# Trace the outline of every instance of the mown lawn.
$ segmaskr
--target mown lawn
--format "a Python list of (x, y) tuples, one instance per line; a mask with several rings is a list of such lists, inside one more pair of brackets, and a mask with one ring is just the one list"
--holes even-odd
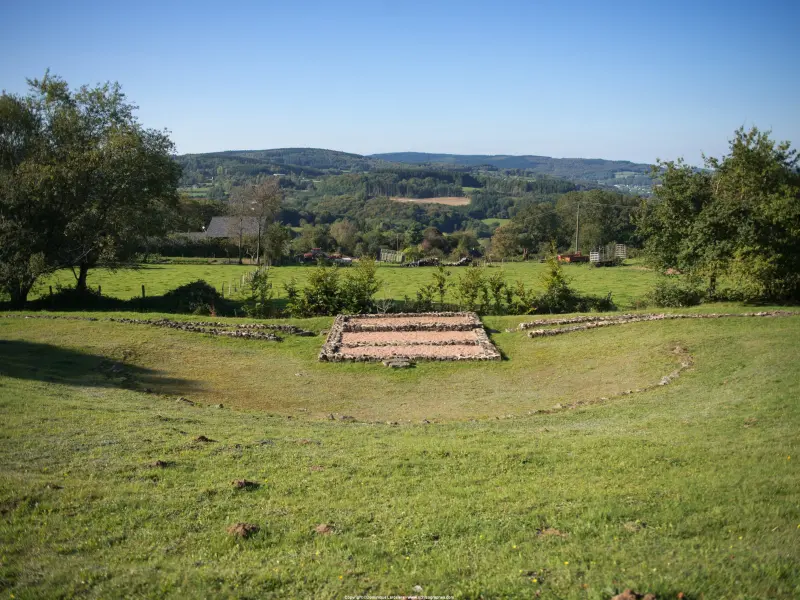
[[(280, 343), (222, 339), (138, 325), (0, 317), (0, 588), (5, 597), (155, 597), (341, 598), (347, 595), (425, 594), (464, 597), (607, 598), (626, 587), (668, 598), (793, 598), (800, 595), (800, 480), (796, 465), (800, 448), (800, 373), (797, 362), (800, 317), (644, 323), (533, 340), (508, 332), (522, 317), (485, 319), (507, 360), (497, 364), (425, 364), (397, 373), (376, 365), (321, 365), (314, 360), (322, 338), (288, 338)], [(695, 364), (671, 385), (619, 397), (616, 392), (652, 384), (674, 368), (676, 345), (690, 352)], [(241, 520), (261, 529), (246, 541), (227, 535), (227, 527)], [(596, 401), (583, 407), (527, 414), (578, 399)], [(295, 322), (315, 331), (328, 326), (328, 318)], [(260, 484), (255, 489), (235, 489), (230, 481), (245, 478)], [(319, 524), (329, 524), (331, 534), (314, 533)]]
[[(143, 283), (149, 296), (160, 295), (183, 284), (202, 279), (221, 291), (224, 284), (227, 296), (230, 285), (239, 285), (243, 274), (253, 270), (254, 266), (224, 265), (165, 264), (161, 265), (142, 265), (139, 269), (113, 272), (100, 269), (89, 272), (88, 284), (94, 288), (101, 287), (104, 295), (127, 299), (140, 296)], [(638, 265), (610, 268), (595, 268), (584, 265), (565, 265), (565, 271), (573, 280), (574, 287), (581, 292), (605, 296), (610, 292), (616, 303), (623, 307), (630, 305), (634, 299), (641, 297), (652, 287), (656, 277), (654, 273)], [(432, 281), (433, 268), (409, 268), (383, 264), (378, 270), (383, 285), (377, 296), (381, 298), (400, 300), (405, 296), (414, 299), (416, 290)], [(508, 282), (522, 281), (529, 287), (544, 289), (539, 279), (545, 267), (542, 263), (510, 263), (485, 269), (488, 275), (502, 269)], [(272, 269), (275, 299), (285, 298), (284, 284), (294, 277), (301, 288), (305, 283), (311, 266), (285, 266)], [(38, 288), (38, 294), (48, 293), (49, 285), (74, 285), (75, 279), (71, 272), (65, 270), (57, 273)], [(465, 268), (450, 268), (451, 281), (455, 282)], [(452, 288), (446, 297), (446, 302), (456, 302)]]

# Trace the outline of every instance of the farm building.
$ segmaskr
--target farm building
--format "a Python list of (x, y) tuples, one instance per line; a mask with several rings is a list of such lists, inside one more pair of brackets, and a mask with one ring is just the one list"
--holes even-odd
[[(212, 238), (238, 238), (240, 231), (240, 226), (238, 217), (222, 216), (213, 216), (205, 233), (205, 237)], [(254, 236), (258, 235), (258, 222), (256, 218), (252, 217), (247, 217), (242, 220), (242, 234), (245, 236)]]

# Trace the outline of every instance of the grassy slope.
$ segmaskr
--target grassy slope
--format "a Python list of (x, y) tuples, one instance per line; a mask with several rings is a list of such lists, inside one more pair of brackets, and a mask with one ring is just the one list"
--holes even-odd
[[(800, 317), (776, 320), (735, 320), (647, 323), (533, 341), (515, 333), (494, 336), (510, 360), (498, 366), (430, 364), (399, 374), (374, 365), (317, 365), (313, 354), (321, 338), (289, 340), (280, 345), (241, 340), (221, 340), (146, 327), (55, 321), (0, 319), (0, 413), (4, 424), (0, 434), (0, 589), (17, 597), (341, 597), (347, 594), (401, 594), (420, 584), (426, 594), (499, 597), (604, 598), (626, 586), (673, 599), (681, 590), (690, 598), (792, 598), (800, 594), (800, 487), (796, 464), (800, 447), (800, 375), (793, 360), (800, 335)], [(491, 395), (516, 392), (520, 404), (553, 387), (581, 399), (602, 396), (605, 374), (591, 358), (600, 353), (615, 365), (620, 385), (636, 386), (629, 344), (641, 355), (644, 380), (673, 366), (663, 350), (679, 343), (691, 351), (696, 365), (672, 385), (582, 408), (513, 419), (448, 420), (437, 424), (390, 424), (315, 420), (325, 403), (370, 393), (373, 407), (363, 406), (367, 419), (412, 410), (420, 400), (440, 406), (444, 420), (454, 402), (463, 417), (473, 414), (467, 395), (491, 416), (508, 410)], [(240, 406), (276, 406), (294, 418), (177, 402), (174, 394), (211, 400), (227, 382), (241, 394), (250, 394), (259, 402)], [(238, 521), (257, 523), (262, 530), (246, 542), (229, 538), (224, 528)], [(566, 365), (559, 376), (580, 381), (579, 389), (561, 388), (557, 375), (535, 382), (558, 363)], [(452, 389), (453, 382), (474, 372), (487, 387)], [(234, 491), (229, 481), (244, 477), (263, 483), (254, 491)], [(126, 362), (121, 374), (104, 368), (103, 357)], [(499, 329), (516, 324), (521, 318), (494, 318), (487, 324)], [(332, 536), (312, 533), (318, 523), (334, 524)], [(190, 381), (221, 387), (207, 397)], [(536, 535), (544, 527), (555, 527), (567, 537)], [(309, 385), (293, 387), (280, 379), (302, 380), (312, 374)], [(166, 469), (147, 467), (155, 459), (173, 461)], [(206, 445), (191, 441), (201, 433), (217, 441)], [(145, 394), (119, 384), (171, 393)], [(306, 323), (313, 328), (326, 326), (323, 319)]]
[[(126, 270), (113, 273), (103, 270), (89, 271), (88, 284), (94, 287), (100, 285), (104, 294), (125, 299), (140, 296), (141, 285), (145, 283), (147, 295), (158, 295), (194, 280), (203, 279), (217, 288), (239, 281), (244, 273), (253, 270), (253, 266), (223, 265), (170, 265), (145, 265), (137, 270)], [(574, 287), (582, 292), (603, 295), (611, 291), (616, 302), (624, 306), (645, 293), (652, 287), (655, 274), (636, 265), (609, 269), (598, 269), (585, 265), (567, 265), (565, 269), (568, 275), (574, 277)], [(405, 294), (414, 299), (416, 290), (432, 281), (432, 268), (408, 268), (396, 266), (381, 266), (379, 272), (384, 284), (377, 297), (402, 299)], [(541, 287), (539, 277), (545, 266), (539, 263), (507, 263), (503, 266), (487, 269), (488, 274), (502, 268), (509, 283), (522, 279), (528, 286)], [(276, 299), (284, 296), (283, 283), (295, 276), (301, 286), (305, 283), (310, 267), (280, 267), (273, 269), (273, 279)], [(74, 286), (74, 277), (70, 271), (61, 271), (51, 281)], [(461, 274), (460, 268), (453, 268), (451, 281), (455, 281)], [(46, 283), (39, 291), (43, 292), (48, 288)], [(451, 295), (449, 301), (456, 301)]]

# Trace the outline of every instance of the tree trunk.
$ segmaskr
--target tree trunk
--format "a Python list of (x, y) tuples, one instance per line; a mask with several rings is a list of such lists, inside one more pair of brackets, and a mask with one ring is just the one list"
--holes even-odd
[(241, 228), (240, 229), (239, 235), (238, 254), (238, 264), (241, 265), (243, 264), (242, 255), (242, 242), (243, 232)]
[(20, 309), (24, 308), (28, 294), (32, 286), (30, 285), (18, 284), (11, 287), (11, 307), (15, 309)]
[(81, 293), (85, 293), (87, 289), (87, 278), (89, 267), (89, 265), (85, 263), (81, 263), (79, 267), (79, 273), (76, 285), (76, 291)]
[(257, 266), (260, 266), (260, 257), (261, 235), (261, 224), (259, 221), (258, 228), (257, 246), (256, 253), (256, 262)]

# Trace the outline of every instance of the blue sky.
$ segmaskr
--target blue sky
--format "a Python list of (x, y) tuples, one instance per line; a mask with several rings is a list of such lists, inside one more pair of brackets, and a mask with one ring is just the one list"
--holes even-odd
[(800, 146), (800, 69), (796, 52), (800, 21), (800, 4), (797, 0), (749, 2), (601, 2), (597, 1), (457, 2), (219, 2), (49, 2), (0, 0), (0, 87), (9, 92), (25, 92), (25, 78), (41, 76), (48, 67), (74, 85), (116, 80), (139, 107), (139, 119), (147, 126), (170, 129), (179, 152), (312, 146), (364, 153), (399, 151), (546, 155), (561, 157), (598, 157), (649, 162), (681, 156), (697, 164), (701, 154), (722, 155), (735, 128), (755, 125)]

